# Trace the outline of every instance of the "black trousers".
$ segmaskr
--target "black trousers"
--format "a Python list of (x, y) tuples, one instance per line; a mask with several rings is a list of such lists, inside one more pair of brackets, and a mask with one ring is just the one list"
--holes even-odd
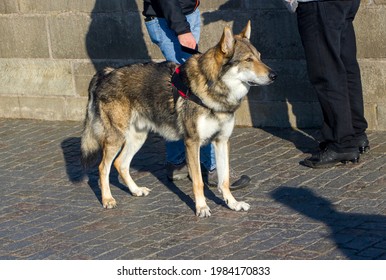
[(309, 78), (316, 91), (323, 114), (322, 136), (332, 149), (341, 152), (357, 149), (359, 139), (365, 137), (365, 131), (367, 127), (367, 122), (364, 116), (363, 96), (360, 71), (356, 56), (356, 39), (353, 25), (353, 21), (360, 4), (360, 0), (342, 0), (340, 1), (327, 1), (299, 3), (297, 11), (298, 27), (306, 57)]

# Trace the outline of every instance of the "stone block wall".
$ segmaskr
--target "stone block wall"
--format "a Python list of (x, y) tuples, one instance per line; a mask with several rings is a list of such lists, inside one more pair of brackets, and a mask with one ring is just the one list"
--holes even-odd
[[(156, 45), (152, 44), (146, 31), (141, 14), (143, 0), (1, 0), (0, 8), (0, 118), (29, 118), (51, 120), (82, 120), (85, 113), (88, 83), (95, 71), (108, 65), (117, 66), (129, 63), (163, 59)], [(296, 17), (287, 11), (280, 0), (202, 0), (200, 8), (202, 15), (202, 31), (199, 50), (203, 51), (217, 43), (225, 25), (231, 26), (236, 33), (241, 31), (249, 18), (252, 22), (252, 42), (262, 54), (262, 60), (278, 72), (279, 78), (275, 83), (267, 87), (253, 88), (244, 101), (242, 107), (237, 114), (237, 124), (244, 126), (267, 127), (298, 127), (302, 128), (319, 126), (321, 122), (321, 112), (315, 95), (308, 81), (302, 47), (296, 27)], [(358, 45), (358, 57), (362, 70), (366, 115), (371, 130), (386, 130), (386, 0), (362, 0), (361, 7), (355, 22)]]

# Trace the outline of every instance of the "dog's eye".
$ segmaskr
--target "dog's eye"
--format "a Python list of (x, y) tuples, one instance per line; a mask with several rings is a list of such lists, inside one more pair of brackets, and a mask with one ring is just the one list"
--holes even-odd
[(253, 58), (250, 57), (246, 59), (246, 62), (253, 62)]

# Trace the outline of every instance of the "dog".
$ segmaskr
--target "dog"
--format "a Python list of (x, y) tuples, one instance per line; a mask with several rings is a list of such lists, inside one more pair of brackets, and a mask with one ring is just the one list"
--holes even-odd
[(233, 130), (235, 121), (235, 113), (251, 86), (259, 86), (271, 84), (276, 79), (276, 73), (261, 61), (260, 54), (250, 42), (251, 24), (250, 20), (240, 34), (234, 35), (229, 27), (225, 27), (221, 38), (217, 45), (209, 49), (205, 53), (192, 55), (182, 66), (171, 62), (150, 62), (142, 64), (133, 64), (117, 68), (107, 68), (94, 75), (89, 85), (89, 97), (81, 140), (82, 161), (87, 165), (94, 160), (101, 149), (102, 157), (99, 167), (100, 184), (103, 208), (116, 208), (116, 201), (112, 196), (109, 184), (109, 173), (113, 162), (122, 179), (134, 196), (148, 196), (150, 189), (137, 186), (130, 175), (130, 164), (134, 156), (144, 143), (150, 131), (158, 133), (167, 140), (175, 141), (184, 138), (188, 168), (193, 187), (196, 215), (200, 217), (208, 217), (212, 214), (204, 196), (204, 185), (200, 168), (199, 147), (210, 142), (214, 144), (218, 176), (218, 189), (229, 208), (236, 211), (249, 211), (250, 205), (245, 202), (237, 201), (231, 193), (229, 187), (229, 139)]

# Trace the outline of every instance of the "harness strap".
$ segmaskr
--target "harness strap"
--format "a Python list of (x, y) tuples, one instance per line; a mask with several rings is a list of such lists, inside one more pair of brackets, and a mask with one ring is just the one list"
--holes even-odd
[(214, 111), (205, 104), (203, 102), (200, 97), (193, 93), (188, 85), (182, 80), (182, 76), (180, 67), (177, 67), (175, 71), (172, 76), (171, 80), (174, 103), (176, 104), (177, 101), (179, 97), (189, 100), (213, 112), (234, 114), (235, 110), (218, 110)]
[(171, 81), (173, 88), (173, 93), (175, 104), (179, 96), (180, 97), (190, 100), (201, 106), (205, 108), (210, 109), (210, 108), (205, 105), (200, 98), (191, 91), (190, 87), (183, 82), (181, 78), (181, 71), (179, 66), (175, 71), (172, 76)]

